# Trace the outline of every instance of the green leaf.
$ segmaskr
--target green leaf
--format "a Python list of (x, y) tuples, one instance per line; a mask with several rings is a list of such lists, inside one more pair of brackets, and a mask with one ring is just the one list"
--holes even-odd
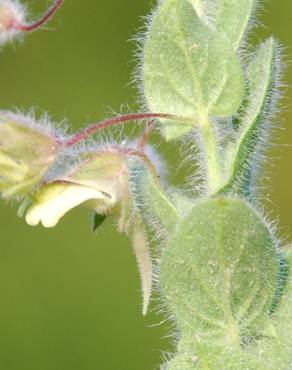
[(93, 222), (93, 230), (95, 233), (97, 229), (103, 224), (107, 217), (107, 215), (97, 214), (99, 213), (94, 213)]
[(236, 51), (239, 47), (245, 35), (249, 25), (255, 6), (259, 2), (256, 0), (219, 0), (217, 5), (217, 9), (215, 17), (215, 21), (218, 31), (222, 34), (229, 40), (230, 44), (229, 44), (232, 49)]
[(182, 192), (174, 189), (171, 189), (167, 191), (167, 196), (176, 209), (180, 216), (183, 217), (191, 210), (194, 205), (194, 199), (191, 198)]
[(281, 253), (278, 258), (279, 260), (279, 269), (278, 278), (277, 289), (275, 293), (275, 295), (271, 308), (271, 313), (275, 313), (277, 309), (281, 302), (285, 292), (286, 287), (288, 283), (289, 273), (289, 266), (285, 254)]
[(249, 92), (244, 112), (240, 118), (240, 126), (238, 134), (237, 141), (228, 155), (231, 159), (229, 166), (227, 181), (225, 186), (222, 192), (227, 192), (232, 191), (241, 193), (249, 197), (251, 189), (251, 184), (254, 180), (254, 176), (260, 173), (257, 165), (262, 158), (261, 153), (267, 143), (271, 127), (271, 119), (279, 93), (278, 88), (281, 70), (281, 65), (279, 61), (279, 57), (278, 46), (274, 39), (270, 38), (258, 48), (253, 59), (250, 64), (247, 73), (249, 84)]
[[(212, 3), (208, 0), (189, 0), (189, 1), (193, 6), (195, 10), (198, 17), (203, 21), (208, 21), (208, 16), (210, 15), (212, 7)], [(214, 8), (214, 3), (213, 6)]]
[(253, 14), (255, 13), (258, 0), (216, 0), (216, 2), (213, 0), (188, 0), (193, 6), (197, 15), (205, 24), (211, 28), (214, 28), (229, 41), (229, 45), (235, 52), (239, 47), (244, 38), (249, 27), (253, 20)]
[[(269, 364), (272, 362), (276, 365), (273, 367), (271, 366), (267, 369), (280, 369), (287, 370), (291, 368), (292, 358), (292, 338), (291, 334), (292, 330), (292, 281), (291, 277), (292, 269), (292, 251), (291, 246), (285, 250), (281, 251), (285, 260), (285, 265), (284, 280), (285, 284), (283, 292), (281, 294), (281, 299), (278, 303), (277, 308), (273, 316), (273, 318), (277, 334), (277, 341), (275, 346), (271, 348), (269, 343), (269, 353), (266, 360)], [(261, 350), (260, 345), (258, 350)]]
[[(167, 0), (162, 3), (150, 24), (148, 36), (145, 44), (143, 69), (144, 91), (149, 110), (155, 112), (169, 113), (192, 118), (195, 126), (202, 125), (208, 119), (208, 115), (227, 116), (234, 114), (238, 109), (242, 100), (244, 92), (244, 83), (243, 74), (239, 59), (230, 47), (228, 40), (202, 22), (195, 12), (193, 7), (188, 0)], [(163, 129), (166, 139), (173, 139), (187, 132), (193, 127), (189, 124), (163, 121)]]
[(274, 298), (278, 279), (279, 265), (274, 238), (265, 223), (257, 213), (244, 201), (238, 198), (224, 197), (200, 201), (178, 225), (174, 236), (163, 250), (160, 269), (160, 285), (169, 307), (175, 316), (183, 335), (199, 337), (201, 332), (204, 338), (209, 338), (210, 342), (218, 342), (218, 336), (222, 336), (228, 348), (240, 345), (242, 331), (250, 330), (251, 326), (256, 331), (258, 321), (264, 316), (268, 317)]

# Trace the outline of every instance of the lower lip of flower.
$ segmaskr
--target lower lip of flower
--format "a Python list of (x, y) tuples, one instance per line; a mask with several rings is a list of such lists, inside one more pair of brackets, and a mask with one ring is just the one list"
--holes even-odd
[(26, 216), (26, 221), (29, 225), (34, 226), (38, 225), (40, 223), (47, 228), (53, 228), (65, 214), (72, 209), (85, 202), (91, 200), (108, 200), (104, 193), (96, 189), (89, 187), (76, 184), (60, 183), (47, 185), (48, 186), (42, 190), (42, 193), (39, 198), (32, 205), (28, 210)]

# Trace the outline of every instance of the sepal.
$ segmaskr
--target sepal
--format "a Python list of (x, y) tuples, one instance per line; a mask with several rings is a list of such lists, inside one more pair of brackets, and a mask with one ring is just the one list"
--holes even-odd
[(131, 158), (128, 159), (130, 172), (129, 171), (131, 189), (136, 205), (139, 209), (144, 221), (148, 224), (148, 226), (160, 229), (161, 228), (168, 233), (172, 233), (176, 225), (179, 220), (180, 216), (179, 212), (164, 191), (158, 178), (153, 177), (143, 162)]
[(13, 196), (23, 196), (28, 194), (38, 185), (53, 163), (62, 147), (56, 135), (46, 127), (36, 122), (29, 118), (4, 112), (0, 112), (0, 192), (3, 198), (9, 198)]

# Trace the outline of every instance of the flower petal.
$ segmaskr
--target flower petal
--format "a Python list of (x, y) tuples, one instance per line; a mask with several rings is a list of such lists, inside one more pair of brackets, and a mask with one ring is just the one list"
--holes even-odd
[(107, 200), (107, 196), (102, 192), (93, 188), (71, 183), (53, 183), (43, 188), (37, 196), (36, 200), (28, 210), (26, 217), (26, 222), (33, 227), (41, 222), (45, 228), (49, 228), (54, 227), (67, 212), (73, 208), (89, 200)]

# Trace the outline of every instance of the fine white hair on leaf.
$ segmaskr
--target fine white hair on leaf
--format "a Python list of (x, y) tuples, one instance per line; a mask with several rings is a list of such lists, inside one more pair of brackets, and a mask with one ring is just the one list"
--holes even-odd
[[(271, 163), (271, 148), (276, 146), (275, 138), (278, 136), (276, 134), (282, 126), (279, 125), (280, 119), (275, 125), (275, 118), (281, 110), (279, 102), (283, 94), (283, 87), (282, 78), (284, 71), (284, 65), (282, 61), (283, 49), (277, 41), (276, 43), (275, 53), (273, 67), (273, 82), (266, 97), (266, 101), (259, 119), (258, 127), (257, 131), (252, 139), (254, 142), (254, 149), (250, 151), (249, 163), (246, 165), (251, 167), (250, 188), (253, 189), (254, 199), (260, 198), (260, 194), (265, 187), (261, 187), (264, 183), (260, 179), (268, 180), (267, 171), (268, 169), (266, 164)], [(263, 176), (263, 169), (265, 172), (265, 176)]]

